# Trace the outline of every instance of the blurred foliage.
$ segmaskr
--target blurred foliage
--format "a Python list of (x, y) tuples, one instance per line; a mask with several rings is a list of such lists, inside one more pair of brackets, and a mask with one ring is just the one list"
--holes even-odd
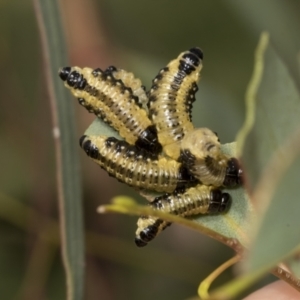
[[(193, 113), (195, 125), (209, 127), (218, 132), (222, 142), (232, 142), (244, 119), (244, 95), (253, 67), (253, 53), (261, 31), (269, 30), (275, 48), (295, 78), (299, 78), (299, 66), (294, 62), (299, 50), (300, 2), (296, 0), (236, 1), (166, 1), (87, 1), (79, 3), (66, 0), (62, 2), (63, 18), (66, 23), (66, 38), (69, 43), (69, 53), (73, 64), (105, 67), (112, 64), (132, 71), (150, 87), (151, 80), (159, 70), (182, 51), (194, 45), (200, 46), (204, 52), (204, 67)], [(42, 218), (26, 218), (25, 222), (18, 225), (14, 220), (22, 218), (22, 211), (3, 209), (1, 204), (0, 287), (2, 299), (63, 299), (65, 292), (65, 284), (58, 245), (45, 242), (42, 247), (38, 237), (46, 233), (48, 220), (57, 218), (57, 202), (52, 131), (50, 116), (50, 107), (46, 91), (38, 32), (31, 1), (11, 1), (0, 1), (0, 44), (1, 100), (0, 123), (1, 202), (10, 197), (34, 209)], [(87, 258), (86, 299), (99, 299), (99, 294), (104, 299), (181, 299), (194, 295), (199, 282), (221, 263), (232, 256), (232, 252), (221, 244), (177, 226), (173, 226), (162, 234), (145, 249), (136, 249), (133, 240), (136, 220), (125, 216), (97, 215), (96, 208), (99, 204), (108, 203), (113, 195), (133, 192), (110, 178), (82, 155), (86, 229), (99, 234), (101, 240), (92, 239), (94, 246), (88, 251)], [(80, 109), (78, 113), (78, 138), (93, 118)], [(98, 32), (90, 37), (89, 23), (95, 24)], [(227, 281), (232, 275), (228, 271), (215, 285)], [(93, 7), (90, 19), (83, 16), (88, 6)], [(107, 246), (105, 253), (101, 251), (101, 243)], [(117, 243), (110, 242), (104, 238), (108, 237)], [(95, 49), (90, 45), (97, 42)]]

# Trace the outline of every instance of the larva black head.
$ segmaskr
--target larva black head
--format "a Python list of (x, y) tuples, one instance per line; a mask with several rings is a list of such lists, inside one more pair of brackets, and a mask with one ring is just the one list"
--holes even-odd
[(59, 74), (60, 78), (64, 81), (66, 81), (69, 86), (74, 88), (75, 89), (83, 90), (85, 87), (87, 83), (85, 77), (84, 79), (83, 75), (76, 71), (72, 71), (72, 68), (68, 67), (67, 67), (60, 69)]
[(89, 157), (96, 159), (98, 158), (99, 154), (99, 149), (89, 140), (87, 136), (85, 136), (85, 135), (81, 137), (79, 143), (81, 147), (86, 153)]
[(146, 150), (148, 152), (153, 154), (153, 157), (157, 156), (162, 150), (162, 147), (158, 140), (157, 133), (157, 131), (154, 125), (150, 125), (146, 130), (144, 130), (136, 141), (135, 144), (136, 147)]
[(208, 212), (211, 213), (220, 213), (228, 211), (229, 208), (231, 203), (230, 195), (227, 193), (222, 193), (221, 190), (217, 189), (213, 190), (212, 189), (212, 193), (211, 200), (209, 204)]
[(230, 158), (228, 161), (226, 170), (226, 174), (224, 180), (223, 185), (227, 187), (233, 187), (239, 185), (241, 185), (243, 182), (243, 176), (242, 178), (243, 173), (238, 161), (236, 158)]
[(203, 60), (203, 54), (202, 50), (198, 47), (194, 47), (189, 50), (191, 52), (197, 56), (202, 60)]
[(59, 76), (63, 81), (67, 80), (68, 77), (71, 71), (71, 67), (63, 67), (65, 68), (61, 68), (59, 71)]
[(178, 182), (176, 188), (177, 191), (187, 187), (191, 187), (194, 186), (200, 182), (191, 174), (189, 169), (186, 165), (182, 164), (179, 169), (179, 177)]
[(198, 66), (200, 65), (201, 61), (203, 58), (203, 54), (200, 48), (191, 48), (191, 49), (183, 54), (181, 60), (180, 58), (179, 66), (179, 70), (183, 71), (184, 72), (188, 75), (195, 71)]

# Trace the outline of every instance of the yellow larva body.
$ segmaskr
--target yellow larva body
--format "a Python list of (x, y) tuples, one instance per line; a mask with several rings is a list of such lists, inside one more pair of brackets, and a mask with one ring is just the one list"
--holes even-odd
[[(218, 189), (203, 185), (199, 185), (190, 188), (180, 193), (166, 194), (156, 198), (153, 202), (149, 204), (153, 209), (180, 216), (185, 217), (191, 216), (199, 214), (218, 213), (226, 211), (230, 204), (230, 199), (228, 193), (223, 193)], [(163, 230), (172, 223), (168, 222), (153, 216), (143, 216), (138, 219), (135, 242), (137, 246), (142, 247), (144, 246)]]
[(142, 84), (141, 80), (135, 77), (134, 74), (123, 69), (120, 69), (113, 66), (111, 66), (105, 70), (106, 74), (110, 72), (113, 77), (118, 80), (121, 80), (124, 84), (126, 86), (130, 88), (131, 88), (133, 95), (137, 97), (140, 104), (145, 111), (148, 112), (148, 106), (147, 108), (148, 98), (146, 94), (145, 88)]
[(144, 189), (160, 192), (172, 192), (177, 188), (183, 185), (190, 185), (195, 180), (179, 162), (165, 158), (161, 158), (157, 160), (153, 160), (148, 153), (129, 144), (127, 142), (118, 140), (112, 137), (98, 136), (83, 136), (80, 141), (80, 145), (86, 153), (91, 158), (111, 175), (120, 181), (134, 187)]
[(153, 81), (152, 87), (149, 93), (149, 115), (157, 129), (159, 141), (163, 146), (168, 145), (181, 140), (185, 134), (194, 128), (191, 119), (191, 114), (192, 104), (195, 99), (195, 94), (198, 89), (197, 84), (199, 77), (200, 70), (202, 69), (202, 60), (203, 56), (202, 51), (198, 48), (193, 48), (188, 51), (181, 53), (176, 59), (171, 61), (166, 67), (162, 69)]
[(105, 122), (112, 126), (127, 142), (131, 144), (157, 154), (161, 151), (161, 146), (158, 141), (155, 127), (147, 116), (147, 112), (142, 108), (137, 96), (134, 95), (131, 88), (127, 86), (120, 80), (116, 79), (108, 72), (104, 72), (99, 69), (72, 67), (67, 67), (60, 70), (60, 77), (64, 80), (65, 85), (85, 108), (99, 117)]
[(202, 184), (211, 185), (218, 187), (223, 186), (235, 186), (241, 184), (242, 180), (242, 171), (236, 159), (226, 155), (221, 151), (219, 139), (216, 134), (207, 128), (199, 128), (191, 131), (185, 135), (180, 144), (180, 156), (177, 160), (186, 165), (189, 170)]

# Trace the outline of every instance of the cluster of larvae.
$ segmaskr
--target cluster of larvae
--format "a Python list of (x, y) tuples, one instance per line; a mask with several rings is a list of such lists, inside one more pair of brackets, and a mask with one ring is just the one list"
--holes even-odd
[[(162, 194), (149, 204), (154, 209), (185, 217), (200, 214), (222, 213), (228, 210), (230, 203), (230, 195), (221, 191), (222, 187), (232, 187), (242, 184), (242, 171), (236, 158), (230, 157), (221, 152), (218, 136), (208, 128), (194, 128), (191, 118), (192, 106), (198, 89), (197, 85), (202, 67), (203, 54), (200, 49), (196, 47), (182, 53), (159, 72), (153, 81), (151, 89), (147, 92), (139, 79), (135, 78), (133, 74), (121, 69), (111, 66), (105, 70), (88, 68), (70, 67), (62, 68), (59, 72), (60, 77), (82, 106), (116, 130), (123, 139), (105, 136), (81, 136), (80, 145), (87, 155), (111, 175), (120, 181), (135, 188), (155, 191)], [(141, 216), (138, 221), (135, 242), (137, 246), (141, 247), (145, 245), (170, 224), (164, 220), (151, 216)]]

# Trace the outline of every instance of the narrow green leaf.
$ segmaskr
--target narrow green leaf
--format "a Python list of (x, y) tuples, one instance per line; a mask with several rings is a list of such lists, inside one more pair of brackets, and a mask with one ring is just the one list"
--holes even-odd
[(45, 70), (51, 103), (53, 122), (53, 129), (56, 149), (58, 186), (62, 241), (63, 262), (65, 267), (67, 284), (67, 298), (70, 300), (79, 300), (83, 298), (84, 273), (84, 249), (83, 226), (81, 191), (81, 183), (79, 170), (78, 147), (78, 142), (75, 136), (74, 114), (73, 103), (69, 93), (60, 81), (58, 74), (58, 69), (63, 66), (67, 65), (66, 50), (58, 5), (58, 1), (48, 0), (35, 0), (36, 11), (41, 37), (45, 62)]

